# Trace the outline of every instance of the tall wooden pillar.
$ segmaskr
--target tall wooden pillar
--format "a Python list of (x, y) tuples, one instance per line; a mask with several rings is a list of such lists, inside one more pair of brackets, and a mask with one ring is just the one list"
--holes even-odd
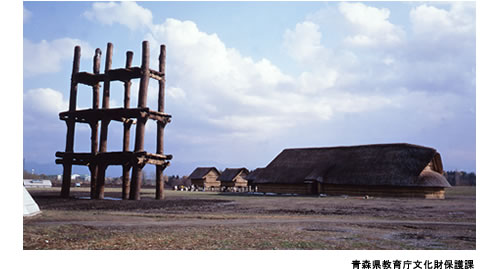
[[(130, 165), (122, 165), (122, 200), (129, 199), (130, 195), (130, 169), (131, 169)], [(127, 119), (123, 124), (123, 148), (122, 146), (124, 152), (129, 151), (130, 139), (130, 128), (133, 121), (131, 119)], [(124, 82), (124, 108), (130, 108), (130, 89), (131, 83), (129, 79), (127, 82)], [(128, 51), (126, 54), (126, 69), (131, 68), (133, 55), (133, 51)]]
[[(69, 111), (71, 112), (76, 110), (76, 103), (78, 84), (76, 81), (75, 76), (79, 71), (81, 52), (80, 46), (75, 46), (72, 73), (70, 93), (69, 107)], [(65, 198), (69, 197), (70, 191), (71, 180), (72, 166), (71, 158), (65, 157), (63, 167), (63, 175), (61, 191), (61, 197)], [(67, 127), (67, 131), (65, 153), (73, 153), (74, 149), (75, 122), (74, 118), (71, 118), (66, 121)]]
[[(142, 74), (140, 80), (139, 92), (138, 105), (139, 108), (143, 108), (147, 107), (147, 96), (149, 80), (150, 76), (149, 61), (149, 44), (147, 41), (143, 41), (142, 46), (142, 61), (141, 68)], [(142, 180), (142, 166), (134, 166), (132, 170), (132, 178), (130, 196), (130, 200), (140, 200), (140, 192)], [(140, 117), (137, 120), (134, 152), (139, 152), (144, 151), (144, 145), (145, 125), (148, 118)]]
[[(91, 127), (91, 152), (93, 156), (96, 156), (98, 152), (98, 131), (99, 123), (98, 119), (95, 119), (90, 123)], [(96, 194), (97, 180), (97, 165), (95, 161), (90, 164), (91, 184), (90, 182), (91, 187), (90, 194), (91, 198), (93, 199), (97, 198)], [(93, 86), (93, 95), (92, 110), (99, 110), (99, 104), (100, 84), (98, 83)], [(98, 47), (95, 52), (94, 60), (93, 65), (93, 71), (96, 75), (100, 73), (101, 50)]]
[[(165, 75), (159, 80), (158, 103), (158, 112), (164, 112), (165, 95), (165, 76), (166, 78), (165, 69), (165, 61), (166, 49), (165, 45), (161, 45), (160, 51), (159, 62), (159, 73)], [(162, 178), (163, 172), (165, 168), (163, 165), (156, 165), (156, 192), (155, 199), (164, 199), (164, 182)], [(157, 135), (156, 154), (163, 154), (164, 146), (164, 130), (166, 122), (157, 121)]]
[[(104, 196), (105, 173), (107, 166), (102, 162), (98, 164), (97, 191), (96, 189), (98, 199), (103, 199)], [(103, 153), (107, 151), (107, 146), (108, 126), (111, 120), (107, 119), (102, 119), (101, 126), (99, 152)], [(108, 76), (104, 82), (103, 95), (102, 105), (102, 109), (109, 109), (110, 89), (110, 81)], [(109, 74), (108, 73), (111, 68), (112, 62), (113, 47), (112, 43), (108, 43), (107, 46), (105, 64), (105, 74)]]

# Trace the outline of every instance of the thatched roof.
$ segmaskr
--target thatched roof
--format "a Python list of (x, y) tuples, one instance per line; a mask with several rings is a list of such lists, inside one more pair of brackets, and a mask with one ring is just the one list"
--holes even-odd
[(245, 173), (245, 175), (241, 177), (245, 177), (249, 172), (246, 168), (226, 168), (222, 173), (218, 179), (219, 181), (224, 182), (229, 182), (234, 181), (235, 178), (241, 173)]
[(435, 149), (421, 146), (401, 143), (402, 144), (381, 144), (354, 146), (311, 148), (285, 149), (266, 167), (252, 175), (251, 178), (255, 178), (253, 183), (302, 184), (308, 181), (316, 181), (328, 184), (357, 185), (398, 186), (408, 186), (447, 187), (451, 186), (442, 175), (442, 171), (431, 171), (429, 167), (423, 172), (430, 162), (434, 163), (433, 167), (437, 167), (436, 162), (442, 167), (440, 155)]
[(258, 178), (261, 171), (263, 171), (264, 168), (256, 168), (256, 169), (250, 172), (245, 178), (248, 182), (252, 182), (257, 178)]
[(214, 170), (220, 177), (220, 173), (216, 167), (197, 167), (189, 176), (188, 178), (191, 179), (201, 179), (211, 171)]

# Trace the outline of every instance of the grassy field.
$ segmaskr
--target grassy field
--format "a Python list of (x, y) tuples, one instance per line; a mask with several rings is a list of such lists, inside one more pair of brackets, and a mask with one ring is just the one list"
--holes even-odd
[[(166, 200), (154, 200), (154, 189), (143, 189), (142, 201), (98, 200), (78, 199), (89, 196), (87, 188), (74, 188), (70, 199), (58, 198), (59, 188), (29, 190), (43, 212), (33, 217), (24, 218), (23, 237), (23, 249), (476, 249), (476, 231), (475, 187), (455, 187), (447, 190), (446, 200), (426, 200), (420, 199), (341, 197), (279, 196), (250, 195), (241, 193), (183, 192), (166, 191)], [(120, 197), (120, 189), (110, 188), (106, 190), (106, 197)]]

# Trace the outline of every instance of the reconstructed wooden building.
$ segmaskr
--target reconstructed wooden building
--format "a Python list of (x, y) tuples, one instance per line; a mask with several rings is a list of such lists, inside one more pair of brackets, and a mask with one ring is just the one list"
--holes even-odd
[(256, 168), (256, 169), (250, 172), (245, 178), (247, 180), (247, 184), (249, 189), (249, 191), (257, 191), (255, 182), (254, 182), (257, 177), (257, 176), (263, 168)]
[[(106, 171), (109, 166), (117, 165), (122, 166), (122, 199), (140, 200), (141, 189), (143, 178), (143, 167), (147, 164), (156, 165), (156, 199), (164, 199), (164, 182), (162, 178), (164, 169), (169, 166), (172, 155), (164, 153), (164, 131), (166, 124), (171, 121), (171, 115), (165, 113), (166, 57), (166, 45), (160, 45), (159, 66), (158, 70), (150, 69), (150, 50), (148, 41), (143, 41), (141, 67), (132, 67), (133, 52), (129, 50), (126, 54), (125, 68), (112, 68), (113, 44), (107, 43), (104, 72), (100, 72), (101, 58), (102, 51), (97, 47), (93, 60), (93, 72), (80, 72), (80, 66), (81, 50), (80, 46), (75, 46), (69, 100), (69, 110), (59, 113), (59, 119), (65, 121), (67, 129), (65, 151), (56, 152), (56, 164), (63, 165), (61, 196), (65, 198), (69, 197), (70, 193), (72, 169), (73, 165), (87, 166), (90, 171), (90, 198), (95, 199), (104, 199)], [(90, 139), (90, 152), (74, 152), (75, 135), (76, 125), (81, 123), (88, 124), (91, 130)], [(120, 122), (123, 126), (122, 151), (107, 151), (109, 126), (112, 121)], [(156, 135), (156, 153), (146, 152), (144, 146), (146, 123), (151, 120), (156, 121), (157, 130)], [(111, 82), (122, 82), (124, 97), (123, 107), (115, 108), (110, 108)], [(79, 86), (88, 86), (92, 88), (92, 107), (85, 109), (77, 109), (77, 97), (80, 91)], [(152, 109), (147, 105), (149, 82), (150, 78), (158, 81), (158, 106), (156, 111)], [(140, 78), (138, 90), (138, 103), (136, 109), (130, 106), (131, 89), (132, 81)], [(135, 123), (135, 142), (133, 152), (130, 148), (130, 128)], [(101, 82), (103, 86), (102, 95), (102, 103), (100, 106), (101, 90)]]
[(195, 187), (199, 189), (212, 190), (219, 190), (221, 183), (218, 179), (221, 174), (216, 167), (198, 167), (187, 177), (191, 180), (191, 184), (195, 186)]
[(334, 147), (285, 149), (265, 168), (256, 170), (250, 176), (260, 192), (312, 194), (379, 196), (416, 197), (440, 199), (444, 199), (446, 187), (451, 187), (443, 175), (443, 168), (440, 154), (433, 148), (401, 143), (402, 144), (382, 144)]
[(221, 188), (228, 189), (246, 189), (247, 187), (247, 181), (245, 178), (249, 173), (249, 171), (245, 168), (226, 168), (221, 175), (218, 180), (219, 180), (221, 184)]

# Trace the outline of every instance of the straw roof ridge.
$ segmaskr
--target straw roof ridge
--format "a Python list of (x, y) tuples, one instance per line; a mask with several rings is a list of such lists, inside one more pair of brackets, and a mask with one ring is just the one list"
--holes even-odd
[(241, 168), (227, 168), (223, 171), (218, 179), (219, 181), (224, 182), (230, 182), (234, 180), (240, 173), (244, 172), (247, 174), (249, 173), (248, 169), (243, 167)]
[(354, 145), (348, 146), (344, 146), (322, 147), (315, 147), (293, 148), (288, 148), (283, 150), (283, 151), (290, 150), (320, 150), (341, 149), (349, 149), (349, 150), (357, 148), (374, 148), (381, 147), (379, 148), (396, 147), (401, 147), (403, 148), (410, 147), (426, 149), (430, 149), (437, 150), (433, 148), (425, 146), (408, 143), (377, 143), (375, 144)]
[(220, 173), (216, 167), (197, 167), (189, 176), (188, 178), (191, 179), (201, 179), (206, 175), (212, 170), (213, 170), (220, 176), (221, 173)]

